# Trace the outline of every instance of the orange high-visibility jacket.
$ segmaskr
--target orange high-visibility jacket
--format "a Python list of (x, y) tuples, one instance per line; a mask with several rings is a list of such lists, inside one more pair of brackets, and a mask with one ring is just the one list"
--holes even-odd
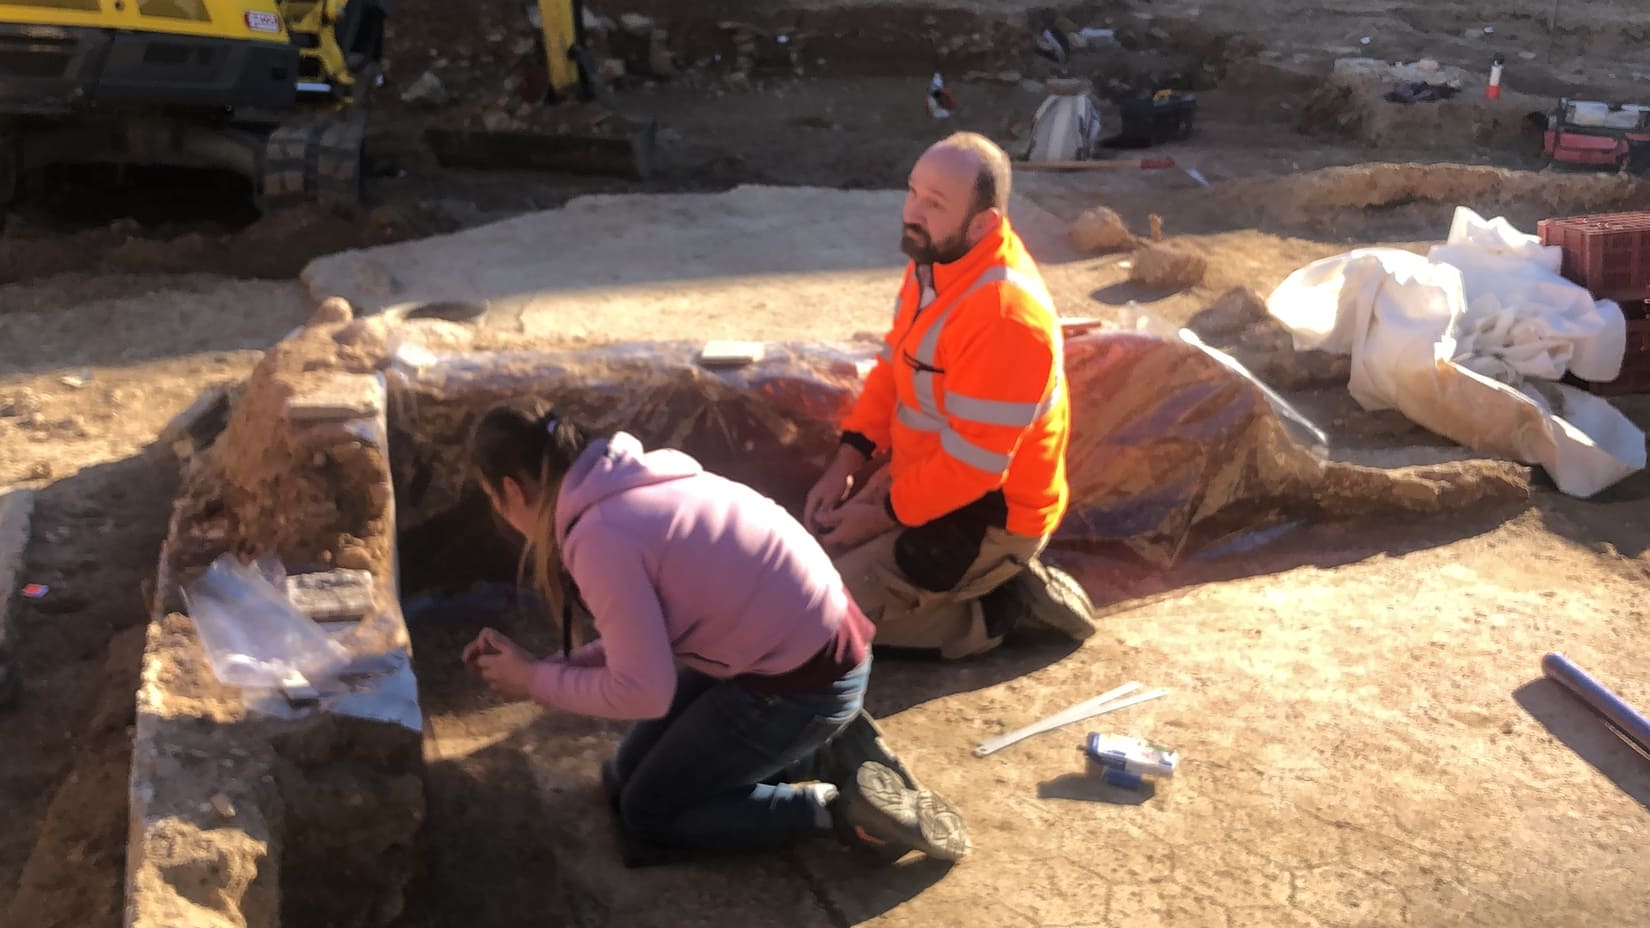
[(1065, 464), (1069, 427), (1069, 399), (1063, 371), (1063, 343), (1058, 316), (1036, 266), (1007, 219), (956, 263), (932, 266), (933, 298), (924, 306), (924, 288), (915, 265), (908, 267), (896, 304), (895, 319), (863, 391), (843, 425), (844, 441), (865, 450), (892, 449), (890, 510), (903, 525), (921, 525), (1001, 488), (1007, 503), (1007, 531), (1036, 538), (1050, 534), (1065, 513), (1069, 495)]

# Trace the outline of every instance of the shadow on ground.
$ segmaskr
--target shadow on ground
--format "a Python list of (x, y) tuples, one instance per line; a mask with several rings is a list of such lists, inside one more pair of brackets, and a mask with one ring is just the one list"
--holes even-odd
[(1556, 738), (1650, 812), (1650, 758), (1643, 756), (1628, 742), (1619, 736), (1609, 724), (1556, 682), (1544, 677), (1525, 684), (1513, 693), (1514, 699)]
[[(1625, 558), (1641, 558), (1650, 548), (1650, 470), (1642, 470), (1589, 498), (1581, 499), (1559, 493), (1549, 477), (1538, 469), (1534, 484), (1541, 492), (1538, 500), (1546, 527), (1554, 533), (1595, 549), (1607, 544)], [(1650, 430), (1650, 396), (1613, 397), (1610, 401), (1641, 429)]]
[(0, 925), (96, 925), (117, 923), (121, 907), (128, 819), (126, 782), (130, 760), (130, 736), (147, 610), (141, 590), (153, 577), (176, 482), (176, 464), (166, 455), (148, 454), (86, 468), (39, 491), (21, 580), (50, 587), (43, 599), (22, 602), (12, 617), (17, 659), (23, 682), (21, 703), (0, 715)]
[[(463, 922), (484, 928), (554, 924), (573, 926), (684, 924), (715, 913), (728, 924), (848, 925), (877, 916), (920, 894), (950, 872), (948, 866), (924, 860), (888, 869), (867, 870), (829, 839), (813, 842), (788, 853), (715, 857), (682, 864), (626, 871), (621, 862), (618, 835), (597, 781), (597, 765), (622, 735), (625, 725), (501, 701), (458, 663), (459, 649), (485, 624), (500, 629), (539, 654), (558, 646), (546, 621), (517, 604), (511, 588), (493, 584), (462, 595), (413, 602), (409, 621), (427, 726), (427, 804), (423, 874), (414, 884), (398, 928), (431, 928)], [(853, 885), (851, 902), (830, 887)], [(746, 915), (764, 913), (761, 922), (749, 922)]]
[(502, 928), (506, 926), (578, 925), (577, 905), (560, 879), (553, 832), (544, 826), (551, 816), (567, 813), (545, 807), (529, 768), (530, 758), (512, 745), (502, 744), (455, 760), (429, 762), (426, 773), (427, 819), (424, 834), (424, 872), (409, 892), (406, 916), (396, 923), (401, 928), (418, 928), (464, 924)]
[[(1047, 557), (1076, 576), (1092, 598), (1103, 625), (1127, 621), (1127, 612), (1170, 598), (1184, 589), (1309, 568), (1328, 570), (1379, 557), (1395, 558), (1488, 533), (1518, 514), (1523, 506), (1514, 505), (1405, 523), (1394, 519), (1344, 523), (1304, 524), (1276, 534), (1255, 532), (1239, 537), (1202, 556), (1191, 556), (1167, 568), (1151, 565), (1118, 548), (1101, 551), (1053, 550)], [(901, 655), (878, 655), (867, 704), (874, 716), (892, 715), (933, 700), (996, 685), (1029, 674), (1062, 660), (1078, 647), (1074, 642), (1007, 643), (982, 658), (955, 662), (916, 660)], [(1246, 549), (1243, 543), (1251, 539), (1265, 543)]]
[(1146, 781), (1137, 789), (1129, 789), (1108, 784), (1099, 773), (1068, 773), (1039, 785), (1038, 798), (1135, 806), (1148, 802), (1156, 794), (1156, 786), (1150, 781)]
[(1151, 287), (1131, 281), (1124, 281), (1096, 290), (1091, 294), (1091, 298), (1099, 303), (1115, 306), (1125, 305), (1131, 303), (1149, 304), (1168, 299), (1184, 291), (1184, 288), (1160, 287)]

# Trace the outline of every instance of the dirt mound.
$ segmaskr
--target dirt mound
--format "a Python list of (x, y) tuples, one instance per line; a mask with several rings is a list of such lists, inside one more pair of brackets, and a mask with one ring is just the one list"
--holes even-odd
[[(384, 351), (382, 333), (369, 321), (315, 325), (273, 347), (252, 376), (243, 399), (213, 453), (215, 468), (194, 470), (189, 479), (180, 523), (210, 526), (179, 541), (201, 541), (200, 558), (191, 558), (187, 544), (180, 544), (180, 563), (202, 567), (227, 537), (262, 546), (239, 551), (251, 557), (274, 551), (289, 563), (383, 570), (389, 559), (390, 527), (377, 516), (389, 502), (375, 475), (388, 468), (370, 444), (359, 440), (348, 427), (321, 427), (272, 435), (269, 424), (282, 421), (296, 385), (328, 392), (337, 379), (327, 370), (356, 375), (372, 373)], [(329, 467), (307, 470), (295, 469), (291, 462), (325, 459)]]
[(1176, 243), (1154, 243), (1136, 252), (1130, 274), (1130, 280), (1150, 288), (1175, 289), (1194, 286), (1202, 281), (1208, 266), (1207, 256), (1194, 248)]
[[(1412, 64), (1392, 64), (1374, 59), (1338, 59), (1330, 76), (1311, 97), (1301, 115), (1300, 127), (1305, 133), (1338, 135), (1377, 147), (1396, 147), (1411, 150), (1446, 149), (1485, 146), (1507, 151), (1539, 149), (1539, 141), (1523, 138), (1525, 114), (1551, 106), (1549, 99), (1508, 91), (1498, 101), (1485, 100), (1480, 90), (1484, 77), (1428, 60)], [(1423, 86), (1441, 98), (1402, 102), (1391, 97)]]
[(1108, 207), (1098, 206), (1085, 211), (1073, 221), (1068, 230), (1068, 242), (1076, 250), (1085, 254), (1094, 254), (1131, 247), (1135, 243), (1135, 239), (1118, 213)]
[(1487, 216), (1504, 216), (1520, 228), (1533, 232), (1537, 221), (1548, 216), (1650, 208), (1650, 183), (1619, 174), (1579, 174), (1524, 171), (1476, 165), (1404, 163), (1374, 163), (1330, 168), (1282, 177), (1233, 181), (1207, 192), (1206, 211), (1231, 227), (1251, 226), (1272, 231), (1337, 236), (1354, 233), (1373, 238), (1441, 238), (1456, 205), (1466, 205)]
[(1205, 310), (1192, 317), (1189, 325), (1202, 335), (1215, 337), (1237, 335), (1252, 326), (1266, 322), (1269, 317), (1264, 296), (1249, 287), (1238, 287), (1225, 292)]

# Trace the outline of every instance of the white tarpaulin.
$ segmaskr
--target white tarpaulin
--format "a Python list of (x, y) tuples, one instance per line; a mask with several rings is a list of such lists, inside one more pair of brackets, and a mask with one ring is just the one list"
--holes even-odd
[(1476, 450), (1544, 467), (1563, 492), (1586, 498), (1646, 466), (1645, 434), (1603, 398), (1556, 382), (1567, 370), (1586, 380), (1607, 381), (1618, 376), (1625, 348), (1626, 322), (1617, 303), (1594, 300), (1587, 290), (1559, 276), (1561, 252), (1499, 219), (1490, 222), (1460, 206), (1446, 244), (1433, 247), (1426, 256), (1389, 248), (1362, 249), (1316, 262), (1292, 274), (1269, 296), (1269, 311), (1293, 332), (1296, 350), (1317, 349), (1353, 357), (1349, 391), (1365, 409), (1395, 408), (1418, 424)]

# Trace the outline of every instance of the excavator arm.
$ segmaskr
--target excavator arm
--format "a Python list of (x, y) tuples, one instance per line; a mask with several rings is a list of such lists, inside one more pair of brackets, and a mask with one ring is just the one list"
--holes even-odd
[(581, 74), (582, 30), (582, 0), (537, 0), (548, 74), (549, 94), (552, 99), (565, 99), (577, 90), (588, 92), (588, 77)]

